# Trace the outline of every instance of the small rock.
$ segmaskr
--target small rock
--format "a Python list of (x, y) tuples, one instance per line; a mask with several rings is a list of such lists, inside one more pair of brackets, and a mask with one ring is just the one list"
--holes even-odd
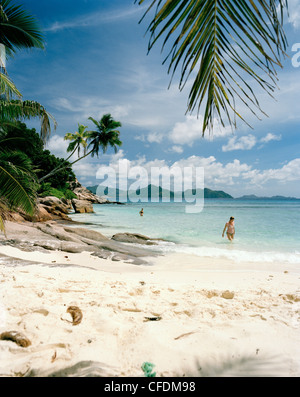
[(233, 299), (234, 297), (234, 292), (229, 292), (231, 291), (227, 290), (223, 292), (221, 296), (222, 298), (227, 299)]
[(150, 245), (157, 245), (157, 240), (151, 238), (137, 233), (118, 233), (112, 236), (112, 240), (119, 241), (119, 242), (132, 243)]
[(86, 200), (84, 200), (72, 199), (72, 204), (75, 211), (75, 213), (92, 213), (94, 212), (92, 203)]

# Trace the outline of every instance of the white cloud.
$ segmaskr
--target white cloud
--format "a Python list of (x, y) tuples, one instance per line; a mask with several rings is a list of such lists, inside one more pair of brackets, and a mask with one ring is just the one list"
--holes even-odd
[(169, 150), (171, 151), (179, 154), (183, 153), (183, 148), (180, 146), (175, 145)]
[[(192, 146), (196, 140), (202, 139), (202, 134), (203, 118), (201, 115), (198, 117), (196, 116), (188, 115), (183, 122), (177, 122), (169, 134), (169, 138), (173, 143), (181, 145), (187, 145)], [(210, 137), (206, 131), (204, 138), (209, 139), (216, 138), (225, 137), (232, 133), (232, 131), (230, 127), (223, 128), (219, 126), (217, 120), (215, 122), (215, 127), (212, 135)]]
[(260, 141), (262, 143), (267, 143), (271, 141), (280, 141), (282, 137), (280, 136), (282, 135), (277, 135), (270, 133), (268, 133), (265, 137), (261, 138)]
[(198, 156), (192, 156), (188, 158), (184, 158), (169, 165), (165, 160), (157, 160), (159, 159), (148, 161), (144, 156), (136, 160), (129, 160), (123, 157), (116, 158), (112, 158), (108, 166), (117, 172), (126, 169), (130, 170), (136, 167), (140, 167), (145, 171), (146, 179), (148, 178), (148, 182), (150, 183), (151, 177), (159, 168), (163, 174), (168, 175), (172, 170), (181, 169), (183, 174), (184, 169), (189, 168), (195, 177), (196, 168), (204, 168), (205, 180), (205, 186), (208, 186), (212, 188), (224, 188), (229, 185), (232, 186), (238, 178), (243, 178), (245, 173), (248, 175), (247, 173), (251, 171), (251, 166), (241, 163), (238, 159), (226, 164), (217, 161), (215, 157), (211, 156), (206, 158)]
[(277, 169), (269, 169), (261, 171), (255, 170), (251, 170), (243, 175), (243, 179), (248, 179), (250, 184), (257, 185), (261, 185), (265, 184), (270, 181), (275, 181), (278, 183), (284, 184), (290, 182), (296, 182), (296, 181), (300, 182), (300, 158), (298, 158), (288, 162), (288, 163)]
[(65, 21), (55, 22), (50, 26), (44, 29), (47, 32), (51, 32), (55, 33), (62, 30), (67, 29), (75, 29), (87, 27), (103, 25), (103, 24), (115, 22), (132, 18), (137, 18), (137, 15), (142, 15), (145, 6), (139, 7), (135, 6), (127, 7), (123, 9), (116, 9), (110, 12), (94, 12), (90, 14), (81, 15), (81, 18), (75, 18)]
[[(140, 157), (134, 160), (127, 159), (124, 152), (121, 150), (116, 154), (103, 156), (106, 158), (94, 159), (94, 163), (88, 158), (74, 165), (74, 170), (79, 180), (84, 184), (88, 181), (95, 180), (94, 184), (100, 183), (100, 180), (95, 179), (97, 171), (102, 167), (108, 167), (114, 171), (117, 176), (120, 171), (128, 170), (131, 174), (131, 180), (139, 180), (145, 186), (151, 182), (151, 176), (155, 175), (159, 171), (162, 175), (169, 176), (173, 171), (180, 170), (183, 177), (185, 168), (190, 169), (194, 179), (197, 167), (204, 170), (204, 181), (205, 187), (217, 190), (222, 190), (237, 197), (248, 193), (270, 195), (275, 194), (300, 196), (300, 191), (295, 191), (295, 186), (299, 186), (300, 180), (300, 158), (296, 158), (277, 168), (271, 169), (260, 170), (252, 166), (237, 159), (226, 163), (219, 162), (214, 156), (205, 157), (197, 156), (191, 156), (187, 158), (183, 158), (173, 163), (169, 163), (165, 160), (147, 160), (145, 156)], [(191, 183), (191, 178), (187, 178), (187, 183)]]
[(53, 134), (47, 143), (46, 148), (48, 150), (54, 153), (56, 156), (66, 158), (67, 156), (67, 148), (69, 143), (62, 137), (58, 135), (54, 135)]
[[(250, 150), (255, 147), (255, 145), (259, 142), (263, 144), (266, 144), (272, 141), (280, 141), (281, 139), (281, 135), (277, 135), (270, 133), (269, 132), (266, 136), (258, 140), (254, 135), (250, 134), (246, 136), (243, 136), (239, 138), (235, 136), (235, 137), (230, 138), (227, 144), (222, 146), (222, 150), (223, 152), (227, 152), (237, 150)], [(262, 145), (259, 147), (261, 148), (264, 146)]]
[(227, 144), (222, 146), (222, 151), (225, 152), (237, 150), (250, 150), (255, 146), (257, 141), (255, 136), (251, 134), (250, 135), (239, 137), (241, 138), (234, 137), (230, 139), (229, 140)]
[(151, 133), (149, 133), (147, 138), (148, 142), (153, 143), (161, 143), (161, 142), (163, 139), (163, 135), (155, 132)]
[(75, 173), (78, 178), (88, 178), (90, 179), (95, 177), (95, 164), (91, 162), (82, 160), (75, 164), (74, 163), (73, 169)]
[(300, 27), (300, 1), (298, 0), (290, 0), (288, 1), (289, 15), (289, 21), (293, 26), (296, 30), (297, 29)]
[(74, 117), (74, 112), (79, 120), (83, 119), (87, 120), (91, 116), (96, 119), (100, 119), (102, 115), (108, 113), (112, 114), (114, 119), (119, 119), (128, 115), (129, 109), (129, 105), (123, 104), (113, 104), (109, 101), (99, 97), (88, 96), (88, 97), (81, 96), (80, 99), (73, 97), (66, 98), (64, 97), (56, 98), (50, 102), (51, 106), (60, 111), (66, 111), (69, 113), (73, 113), (71, 116), (73, 120)]

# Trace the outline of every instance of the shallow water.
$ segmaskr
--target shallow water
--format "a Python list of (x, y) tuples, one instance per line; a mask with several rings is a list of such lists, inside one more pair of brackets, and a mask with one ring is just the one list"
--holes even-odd
[[(162, 252), (181, 252), (210, 257), (224, 257), (235, 260), (276, 262), (285, 261), (296, 264), (300, 263), (300, 201), (286, 200), (220, 200), (206, 199), (202, 212), (190, 214), (186, 212), (186, 205), (182, 203), (145, 203), (118, 205), (109, 204), (103, 205), (94, 205), (95, 214), (74, 214), (70, 216), (75, 220), (89, 223), (88, 227), (98, 230), (109, 237), (116, 233), (123, 232), (134, 232), (144, 234), (150, 237), (164, 239), (169, 242), (159, 244)], [(229, 242), (226, 237), (222, 238), (222, 231), (230, 216), (234, 216), (236, 232), (234, 243)], [(144, 216), (140, 217), (139, 212), (143, 206)]]

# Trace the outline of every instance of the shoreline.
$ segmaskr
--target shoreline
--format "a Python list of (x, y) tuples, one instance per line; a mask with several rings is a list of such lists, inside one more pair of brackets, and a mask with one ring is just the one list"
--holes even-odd
[[(190, 255), (173, 254), (142, 257), (143, 262), (138, 265), (120, 258), (116, 261), (95, 256), (89, 250), (78, 253), (43, 249), (39, 251), (33, 244), (30, 251), (21, 250), (16, 246), (0, 245), (0, 333), (13, 330), (24, 333), (32, 343), (29, 347), (24, 348), (11, 341), (0, 340), (0, 376), (104, 376), (117, 377), (144, 376), (140, 366), (145, 362), (153, 363), (158, 376), (287, 376), (298, 377), (300, 373), (300, 351), (299, 318), (300, 306), (299, 273), (294, 266), (286, 264), (276, 268), (264, 263), (239, 264), (218, 258), (201, 258)], [(72, 326), (70, 315), (66, 311), (69, 305), (77, 305), (83, 313), (82, 323)], [(33, 241), (41, 236), (39, 229), (31, 229), (32, 237), (25, 225), (17, 226), (16, 239), (20, 231), (27, 232), (26, 238)], [(50, 242), (56, 241), (51, 235)]]

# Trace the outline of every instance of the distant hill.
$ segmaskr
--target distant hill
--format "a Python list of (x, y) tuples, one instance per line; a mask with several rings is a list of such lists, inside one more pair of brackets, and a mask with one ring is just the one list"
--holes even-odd
[(211, 190), (207, 188), (205, 188), (204, 191), (204, 198), (216, 198), (229, 199), (233, 199), (233, 197), (232, 196), (228, 194), (223, 191), (217, 191)]
[[(185, 197), (191, 197), (192, 193), (194, 195), (197, 193), (193, 190), (188, 190), (184, 193), (170, 191), (151, 184), (146, 187), (142, 189), (135, 191), (128, 191), (130, 197), (130, 194), (139, 195), (141, 199), (148, 201), (152, 197), (160, 200), (164, 197), (165, 198), (169, 198), (173, 201), (175, 197), (179, 197), (183, 199)], [(204, 199), (233, 199), (232, 196), (223, 191), (216, 191), (206, 188), (204, 190)], [(110, 193), (117, 199), (115, 200), (120, 200), (120, 197), (127, 197), (127, 192), (121, 191), (118, 189), (112, 190), (112, 188)], [(86, 187), (93, 193), (97, 194), (98, 185)], [(108, 192), (104, 190), (98, 195), (106, 195)], [(202, 190), (198, 193), (201, 194)]]
[(268, 197), (262, 196), (264, 197), (259, 197), (255, 195), (245, 195), (243, 196), (235, 199), (238, 200), (297, 200), (299, 201), (300, 199), (293, 197), (289, 197), (277, 195), (275, 196)]

